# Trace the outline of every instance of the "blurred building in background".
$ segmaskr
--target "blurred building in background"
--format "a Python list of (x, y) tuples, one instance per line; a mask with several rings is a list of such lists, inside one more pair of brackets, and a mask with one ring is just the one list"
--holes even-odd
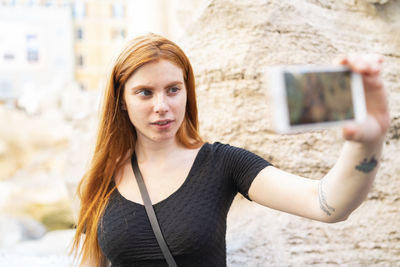
[(0, 7), (0, 101), (5, 102), (12, 102), (21, 94), (25, 91), (33, 91), (42, 88), (49, 82), (53, 82), (56, 79), (61, 81), (74, 79), (72, 28), (70, 12), (66, 8), (52, 7), (46, 8), (38, 6), (15, 6), (12, 1), (10, 5)]
[(74, 36), (75, 66), (75, 77), (82, 89), (94, 90), (98, 88), (101, 81), (104, 80), (104, 74), (114, 55), (124, 43), (127, 37), (128, 19), (126, 12), (130, 0), (86, 0), (84, 1), (71, 1), (71, 9), (73, 21)]
[(29, 100), (34, 102), (34, 98), (47, 93), (42, 93), (44, 88), (53, 87), (56, 83), (61, 89), (64, 83), (75, 81), (84, 90), (96, 90), (103, 87), (106, 79), (106, 75), (113, 60), (128, 39), (142, 33), (151, 31), (165, 36), (176, 41), (183, 32), (185, 27), (199, 14), (207, 1), (203, 0), (190, 0), (186, 1), (172, 0), (69, 0), (0, 0), (0, 103), (8, 103), (13, 105), (19, 97), (27, 92)]

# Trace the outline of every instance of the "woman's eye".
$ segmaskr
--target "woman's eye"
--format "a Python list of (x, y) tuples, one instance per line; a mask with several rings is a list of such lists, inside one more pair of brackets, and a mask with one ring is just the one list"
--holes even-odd
[(180, 89), (177, 87), (173, 87), (169, 89), (169, 93), (173, 93), (173, 94), (178, 92)]
[(151, 90), (145, 89), (140, 89), (142, 90), (138, 91), (138, 94), (141, 96), (145, 96), (145, 97), (149, 96), (153, 95), (152, 94)]

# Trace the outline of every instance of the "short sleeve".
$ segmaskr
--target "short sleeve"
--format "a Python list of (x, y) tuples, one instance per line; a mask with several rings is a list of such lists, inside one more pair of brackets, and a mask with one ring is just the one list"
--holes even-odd
[(260, 171), (266, 167), (271, 165), (268, 161), (253, 153), (244, 149), (232, 146), (225, 144), (216, 143), (213, 145), (219, 145), (218, 149), (221, 154), (222, 158), (224, 173), (231, 179), (233, 184), (237, 191), (241, 193), (245, 197), (250, 200), (251, 200), (248, 195), (248, 191), (253, 181)]

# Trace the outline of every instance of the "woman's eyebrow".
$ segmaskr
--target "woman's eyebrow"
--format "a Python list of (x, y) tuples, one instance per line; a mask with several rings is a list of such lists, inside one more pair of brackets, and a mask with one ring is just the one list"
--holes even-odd
[(175, 85), (180, 85), (184, 84), (180, 81), (174, 81), (169, 83), (164, 87), (167, 88), (168, 88)]
[(138, 90), (147, 89), (153, 90), (153, 86), (149, 85), (141, 84), (137, 84), (139, 85), (136, 85), (132, 87), (127, 88), (126, 90), (129, 91), (134, 92)]
[[(137, 85), (135, 86), (130, 88), (127, 90), (134, 91), (140, 89), (146, 88), (147, 89), (152, 89), (155, 87), (148, 85)], [(168, 88), (172, 86), (178, 85), (182, 85), (184, 83), (180, 81), (171, 81), (173, 82), (169, 82), (165, 87), (166, 88)]]

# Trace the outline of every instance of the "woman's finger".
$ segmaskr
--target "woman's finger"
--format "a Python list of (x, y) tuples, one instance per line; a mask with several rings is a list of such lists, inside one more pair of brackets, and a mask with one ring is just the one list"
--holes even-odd
[(350, 54), (348, 55), (342, 55), (337, 57), (334, 61), (335, 64), (346, 65), (350, 67), (354, 71), (358, 72), (362, 74), (370, 75), (379, 74), (382, 68), (383, 58), (380, 54), (367, 54), (363, 55), (359, 54)]
[(358, 73), (369, 75), (375, 75), (379, 74), (382, 68), (383, 58), (381, 55), (375, 54), (368, 54), (364, 55), (354, 54), (350, 54), (345, 61), (353, 71), (360, 72)]
[(368, 143), (376, 139), (376, 137), (381, 135), (382, 130), (380, 124), (371, 116), (367, 116), (366, 120), (363, 123), (359, 124), (352, 124), (348, 125), (343, 128), (343, 138), (349, 141), (362, 142)]

